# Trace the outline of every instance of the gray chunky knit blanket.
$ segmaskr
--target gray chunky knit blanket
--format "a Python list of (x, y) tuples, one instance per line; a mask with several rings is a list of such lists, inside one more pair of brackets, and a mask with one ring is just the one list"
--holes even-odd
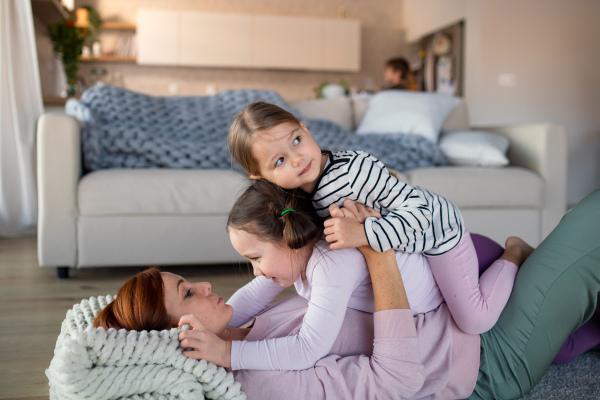
[(275, 92), (259, 90), (227, 90), (212, 96), (171, 97), (154, 97), (111, 86), (102, 86), (88, 89), (79, 100), (68, 100), (65, 111), (82, 122), (82, 146), (85, 170), (90, 171), (107, 168), (233, 168), (241, 170), (231, 157), (227, 145), (228, 130), (234, 116), (252, 102), (260, 100), (275, 104), (289, 111), (304, 122), (321, 148), (331, 150), (360, 150), (368, 152), (380, 159), (388, 168), (401, 171), (422, 167), (446, 164), (444, 155), (436, 144), (418, 135), (399, 134), (395, 135), (358, 135), (347, 132), (337, 124), (327, 121), (306, 119)]
[(114, 299), (112, 295), (86, 298), (68, 311), (57, 340), (53, 358), (46, 372), (49, 382), (51, 400), (201, 400), (206, 397), (217, 400), (246, 400), (246, 395), (242, 392), (240, 383), (235, 381), (232, 373), (205, 361), (188, 358), (182, 354), (178, 338), (181, 331), (175, 328), (161, 331), (133, 331), (97, 328), (93, 328), (93, 320), (97, 313)]

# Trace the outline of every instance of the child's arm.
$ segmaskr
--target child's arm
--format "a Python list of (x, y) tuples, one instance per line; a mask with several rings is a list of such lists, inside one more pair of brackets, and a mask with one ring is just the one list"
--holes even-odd
[(350, 298), (356, 287), (368, 275), (365, 268), (350, 268), (356, 264), (357, 257), (362, 257), (358, 251), (348, 251), (328, 252), (321, 256), (317, 256), (319, 264), (314, 270), (313, 275), (308, 277), (311, 281), (311, 293), (308, 308), (303, 319), (302, 326), (297, 334), (286, 337), (252, 342), (246, 341), (233, 341), (231, 349), (231, 366), (233, 370), (246, 369), (269, 370), (300, 370), (312, 367), (320, 359), (329, 354), (341, 328)]
[[(340, 241), (340, 245), (332, 245), (332, 248), (355, 247), (364, 244), (364, 240), (374, 249), (380, 252), (393, 249), (409, 252), (424, 252), (434, 247), (434, 242), (439, 239), (435, 235), (451, 237), (461, 230), (459, 212), (453, 204), (420, 188), (413, 187), (396, 179), (378, 159), (366, 153), (358, 152), (355, 159), (348, 165), (348, 176), (354, 199), (358, 202), (371, 207), (383, 214), (383, 218), (370, 217), (365, 220), (364, 227), (354, 221), (345, 221), (335, 218), (328, 222), (326, 234), (336, 236), (326, 239), (330, 242)], [(432, 208), (437, 208), (441, 211), (442, 219), (438, 224), (440, 229), (430, 229), (433, 219)], [(359, 228), (363, 228), (362, 243), (358, 240)]]
[(267, 307), (284, 289), (281, 285), (268, 279), (263, 276), (259, 276), (235, 292), (226, 303), (233, 306), (234, 314), (228, 325), (230, 327), (239, 327), (253, 318)]

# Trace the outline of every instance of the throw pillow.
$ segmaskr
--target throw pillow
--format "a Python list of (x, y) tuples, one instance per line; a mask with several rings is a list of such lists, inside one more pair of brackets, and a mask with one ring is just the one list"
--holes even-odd
[(460, 103), (460, 98), (444, 94), (433, 93), (413, 92), (401, 90), (387, 90), (374, 95), (371, 100), (365, 115), (357, 129), (356, 133), (361, 134), (377, 133), (394, 134), (400, 133), (409, 134), (417, 134), (436, 142), (444, 122), (453, 109)]
[(500, 167), (508, 165), (509, 161), (506, 156), (510, 143), (509, 139), (505, 136), (499, 133), (483, 131), (452, 131), (450, 132), (444, 132), (440, 138), (439, 145), (442, 151), (445, 155), (449, 163), (453, 165), (462, 165), (486, 167)]

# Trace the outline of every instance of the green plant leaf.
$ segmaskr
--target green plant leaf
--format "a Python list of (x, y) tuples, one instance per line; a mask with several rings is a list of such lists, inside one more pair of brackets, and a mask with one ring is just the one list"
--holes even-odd
[(48, 25), (46, 33), (50, 40), (51, 40), (55, 57), (62, 61), (65, 74), (69, 85), (75, 85), (77, 74), (79, 67), (79, 56), (81, 55), (83, 45), (87, 36), (86, 32), (81, 28), (75, 27), (73, 19), (65, 19), (62, 21)]

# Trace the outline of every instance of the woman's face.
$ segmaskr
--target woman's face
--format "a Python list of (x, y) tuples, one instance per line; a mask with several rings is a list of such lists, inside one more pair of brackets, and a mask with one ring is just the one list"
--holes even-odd
[(233, 308), (229, 305), (224, 303), (224, 299), (220, 297), (215, 293), (211, 292), (211, 285), (207, 282), (200, 282), (192, 283), (188, 282), (180, 276), (167, 272), (161, 272), (165, 291), (165, 303), (168, 315), (174, 326), (177, 326), (181, 317), (185, 315), (192, 314), (198, 318), (208, 330), (216, 334), (220, 333), (225, 329), (233, 314)]
[(273, 243), (261, 240), (258, 236), (248, 232), (231, 227), (228, 229), (231, 242), (236, 251), (251, 262), (255, 276), (264, 275), (266, 278), (278, 283), (284, 287), (289, 287), (298, 279), (305, 267), (306, 263), (300, 256), (298, 251), (290, 249), (282, 239), (280, 243)]

